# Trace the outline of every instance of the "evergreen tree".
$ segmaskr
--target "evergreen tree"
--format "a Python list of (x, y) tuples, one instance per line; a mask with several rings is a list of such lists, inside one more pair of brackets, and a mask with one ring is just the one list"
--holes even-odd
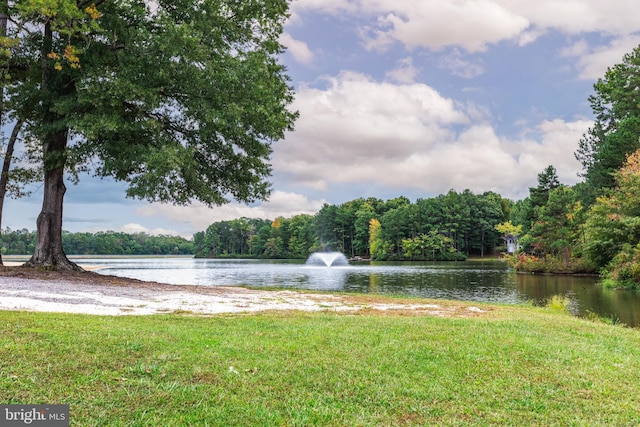
[(562, 255), (566, 269), (570, 266), (571, 249), (576, 244), (582, 224), (581, 216), (582, 206), (576, 199), (575, 192), (568, 186), (559, 186), (551, 191), (546, 204), (540, 208), (537, 219), (530, 232), (536, 251), (540, 254)]
[(640, 148), (640, 46), (624, 56), (622, 62), (609, 68), (594, 86), (595, 94), (589, 97), (589, 101), (596, 118), (595, 123), (582, 138), (575, 154), (583, 166), (582, 175), (585, 179), (585, 185), (581, 189), (583, 203), (588, 206), (592, 204), (596, 198), (615, 185), (614, 173), (620, 168), (629, 154)]
[(542, 172), (538, 174), (537, 180), (538, 184), (536, 187), (529, 187), (529, 193), (528, 202), (520, 206), (521, 209), (526, 209), (519, 214), (523, 216), (524, 223), (522, 227), (526, 230), (530, 229), (538, 218), (541, 209), (547, 204), (551, 191), (559, 187), (560, 184), (555, 167), (549, 164)]
[(545, 206), (548, 200), (550, 192), (554, 189), (560, 186), (560, 184), (555, 167), (552, 165), (548, 165), (537, 177), (538, 186), (529, 188), (531, 207), (533, 208)]

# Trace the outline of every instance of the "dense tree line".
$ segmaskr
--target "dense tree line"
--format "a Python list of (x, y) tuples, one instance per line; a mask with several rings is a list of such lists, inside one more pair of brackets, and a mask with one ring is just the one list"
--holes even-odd
[[(193, 254), (193, 242), (182, 237), (163, 235), (156, 236), (143, 233), (130, 234), (119, 232), (108, 231), (93, 233), (77, 233), (63, 232), (62, 241), (66, 253), (76, 255), (184, 255)], [(2, 253), (8, 255), (22, 255), (30, 253), (34, 250), (36, 243), (36, 232), (25, 229), (19, 230), (12, 230), (8, 228), (3, 231), (0, 241)]]
[(550, 166), (538, 175), (538, 186), (530, 189), (529, 197), (515, 204), (511, 213), (511, 225), (520, 227), (522, 234), (520, 241), (523, 253), (516, 256), (512, 261), (516, 268), (528, 271), (563, 272), (600, 272), (608, 285), (615, 287), (640, 288), (640, 46), (624, 57), (622, 62), (610, 68), (594, 86), (595, 94), (589, 98), (596, 120), (580, 142), (576, 157), (582, 164), (584, 181), (572, 187), (559, 184), (554, 167)]
[(243, 218), (211, 224), (206, 231), (194, 234), (195, 255), (199, 257), (305, 258), (315, 251), (334, 250), (340, 251), (351, 257), (357, 256), (382, 260), (463, 260), (469, 255), (484, 255), (493, 251), (501, 242), (501, 236), (494, 226), (508, 219), (512, 202), (491, 191), (478, 196), (466, 189), (462, 194), (452, 190), (445, 195), (427, 199), (420, 199), (413, 203), (405, 196), (385, 201), (375, 198), (361, 198), (338, 205), (325, 204), (316, 215), (299, 215), (289, 218), (280, 217), (272, 221), (267, 220)]

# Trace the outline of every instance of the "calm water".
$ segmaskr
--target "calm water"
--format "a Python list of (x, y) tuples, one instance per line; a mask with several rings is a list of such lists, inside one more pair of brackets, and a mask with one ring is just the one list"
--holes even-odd
[(101, 266), (99, 273), (174, 284), (192, 284), (210, 286), (230, 286), (247, 285), (255, 287), (269, 287), (418, 296), (432, 298), (487, 302), (518, 303), (529, 301), (541, 304), (550, 296), (558, 294), (567, 296), (572, 300), (571, 309), (575, 314), (584, 314), (590, 311), (606, 317), (614, 316), (624, 323), (634, 326), (640, 326), (640, 292), (605, 290), (594, 278), (514, 274), (500, 261), (484, 261), (424, 263), (356, 263), (343, 267), (311, 267), (295, 261), (213, 260), (186, 258), (81, 258), (74, 260), (80, 264)]

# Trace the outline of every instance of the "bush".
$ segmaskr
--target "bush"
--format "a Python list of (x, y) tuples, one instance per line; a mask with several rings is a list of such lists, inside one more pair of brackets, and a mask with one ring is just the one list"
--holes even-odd
[(517, 271), (536, 273), (571, 274), (592, 274), (597, 273), (596, 267), (587, 259), (583, 257), (571, 257), (568, 268), (561, 255), (555, 256), (548, 255), (544, 257), (538, 257), (521, 253), (522, 254), (509, 255), (504, 258), (509, 264), (512, 267)]
[(567, 297), (563, 295), (554, 295), (550, 298), (549, 298), (546, 304), (546, 307), (558, 311), (569, 312), (569, 308), (572, 301)]
[(622, 249), (613, 259), (606, 268), (604, 272), (605, 277), (604, 284), (605, 286), (613, 288), (636, 289), (640, 288), (640, 244), (634, 247), (626, 243)]

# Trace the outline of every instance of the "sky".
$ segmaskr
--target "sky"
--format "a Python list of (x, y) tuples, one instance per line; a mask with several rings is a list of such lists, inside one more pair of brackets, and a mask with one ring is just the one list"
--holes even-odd
[[(579, 181), (580, 165), (574, 157), (580, 139), (594, 121), (588, 99), (598, 78), (640, 44), (640, 3), (636, 0), (350, 0), (293, 0), (281, 42), (288, 50), (280, 57), (297, 95), (291, 109), (300, 112), (294, 130), (273, 144), (271, 199), (250, 205), (234, 203), (212, 208), (196, 203), (186, 207), (125, 199), (125, 184), (81, 175), (79, 184), (67, 183), (63, 228), (71, 232), (107, 230), (190, 236), (214, 222), (242, 217), (271, 219), (305, 213), (314, 214), (325, 204), (339, 204), (362, 197), (375, 197), (385, 200), (405, 195), (412, 200), (468, 189), (478, 194), (491, 190), (514, 200), (524, 198), (537, 182), (537, 175), (550, 164), (556, 168), (561, 183), (571, 185)], [(31, 197), (6, 201), (3, 227), (34, 230), (42, 198), (42, 187), (35, 186)]]

